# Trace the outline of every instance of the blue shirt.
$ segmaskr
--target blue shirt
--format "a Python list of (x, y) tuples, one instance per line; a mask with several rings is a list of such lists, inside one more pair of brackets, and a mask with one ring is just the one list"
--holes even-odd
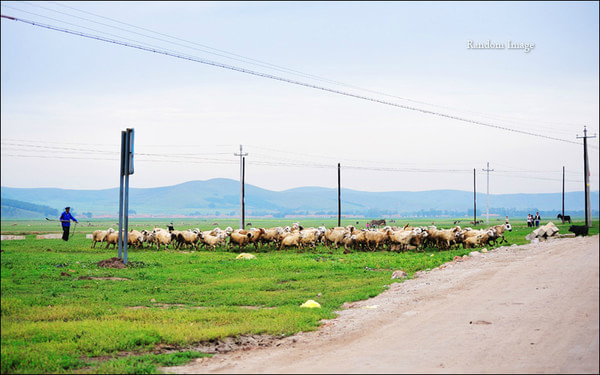
[(67, 227), (71, 226), (70, 225), (70, 220), (72, 220), (76, 222), (78, 222), (71, 214), (70, 212), (68, 213), (65, 211), (61, 214), (60, 219), (62, 226)]

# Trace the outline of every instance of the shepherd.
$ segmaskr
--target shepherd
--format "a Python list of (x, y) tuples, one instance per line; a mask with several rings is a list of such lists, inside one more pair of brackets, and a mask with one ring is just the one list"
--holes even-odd
[(70, 211), (70, 207), (65, 207), (65, 211), (61, 214), (60, 219), (63, 231), (63, 234), (62, 239), (67, 242), (69, 238), (70, 224), (71, 219), (77, 223), (79, 222), (71, 215)]

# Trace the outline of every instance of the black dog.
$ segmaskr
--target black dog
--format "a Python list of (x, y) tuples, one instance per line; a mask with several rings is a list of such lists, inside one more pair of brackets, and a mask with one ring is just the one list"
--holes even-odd
[(588, 235), (588, 231), (589, 229), (587, 225), (571, 225), (568, 231), (574, 233), (575, 233), (576, 237), (578, 235), (586, 236)]
[(569, 222), (571, 225), (571, 217), (569, 215), (565, 215), (564, 218), (560, 213), (557, 215), (557, 219), (561, 219), (563, 223), (565, 222)]

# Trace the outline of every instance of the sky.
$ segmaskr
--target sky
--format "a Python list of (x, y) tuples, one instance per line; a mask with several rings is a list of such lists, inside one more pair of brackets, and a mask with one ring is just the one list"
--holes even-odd
[[(134, 128), (134, 174), (129, 178), (131, 188), (157, 187), (213, 178), (240, 179), (240, 144), (245, 156), (245, 183), (276, 191), (305, 186), (337, 187), (339, 162), (342, 188), (365, 191), (419, 191), (445, 189), (473, 191), (474, 175), (477, 191), (495, 194), (561, 192), (564, 166), (566, 191), (584, 190), (582, 135), (585, 126), (589, 136), (599, 133), (599, 2), (251, 2), (50, 2), (2, 1), (2, 14), (19, 20), (1, 19), (1, 185), (7, 187), (50, 187), (72, 189), (102, 189), (119, 187), (121, 131)], [(588, 139), (591, 190), (599, 190), (598, 137)]]

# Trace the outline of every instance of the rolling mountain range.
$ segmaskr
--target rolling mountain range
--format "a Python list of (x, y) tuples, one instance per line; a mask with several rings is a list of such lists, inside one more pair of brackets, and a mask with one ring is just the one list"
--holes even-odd
[[(152, 188), (129, 188), (129, 213), (131, 217), (140, 216), (169, 217), (176, 216), (240, 216), (240, 190), (239, 181), (228, 179), (213, 179), (204, 181), (192, 181), (171, 186)], [(388, 216), (473, 216), (473, 192), (453, 190), (440, 190), (413, 192), (404, 191), (388, 192), (366, 192), (347, 189), (341, 189), (342, 215), (371, 217)], [(35, 205), (42, 207), (37, 213), (38, 218), (48, 214), (49, 207), (60, 211), (69, 204), (75, 214), (91, 217), (118, 217), (119, 188), (96, 190), (75, 190), (52, 188), (19, 188), (1, 187), (2, 203), (2, 218), (16, 218), (35, 217)], [(245, 184), (245, 216), (306, 216), (313, 215), (326, 216), (337, 215), (337, 188), (303, 187), (276, 192)], [(555, 217), (561, 210), (562, 193), (540, 194), (490, 194), (490, 214), (515, 216), (539, 211), (543, 215)], [(567, 214), (584, 216), (584, 192), (570, 192), (565, 194), (565, 209)], [(486, 195), (477, 193), (477, 216), (485, 212)], [(598, 190), (591, 193), (593, 215), (598, 216)], [(14, 209), (15, 201), (20, 202), (18, 209)], [(25, 213), (28, 208), (34, 210)]]

